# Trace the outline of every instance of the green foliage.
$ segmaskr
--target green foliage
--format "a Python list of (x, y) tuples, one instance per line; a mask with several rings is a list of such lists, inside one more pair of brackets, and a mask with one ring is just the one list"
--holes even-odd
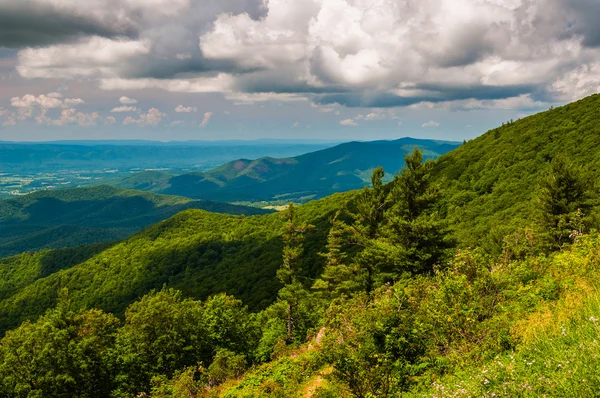
[(321, 254), (327, 261), (321, 275), (313, 285), (312, 289), (316, 290), (321, 299), (329, 300), (341, 297), (349, 297), (355, 292), (360, 291), (361, 287), (357, 276), (359, 273), (358, 265), (349, 261), (347, 252), (348, 246), (346, 234), (348, 231), (348, 226), (339, 219), (340, 212), (338, 211), (332, 221), (332, 226), (329, 233), (326, 247), (327, 253)]
[(447, 223), (440, 218), (434, 207), (442, 196), (439, 185), (431, 180), (431, 172), (434, 166), (434, 162), (430, 160), (423, 162), (422, 153), (416, 148), (411, 155), (405, 155), (406, 168), (396, 177), (390, 193), (392, 205), (385, 213), (386, 222), (377, 245), (377, 249), (382, 250), (385, 254), (387, 264), (383, 264), (380, 279), (397, 280), (403, 273), (408, 272), (415, 274), (432, 273), (435, 265), (442, 265), (448, 254), (448, 249), (452, 247), (452, 243), (447, 237), (448, 232)]
[(214, 212), (241, 215), (267, 214), (269, 211), (251, 207), (154, 194), (148, 192), (127, 190), (103, 185), (94, 187), (46, 191), (40, 191), (13, 199), (0, 200), (0, 257), (41, 249), (71, 247), (99, 242), (112, 241), (123, 239), (147, 226), (168, 218), (181, 211), (194, 208)]
[(109, 365), (109, 351), (114, 345), (118, 321), (115, 317), (97, 310), (75, 312), (70, 309), (70, 303), (64, 293), (56, 309), (50, 310), (35, 323), (25, 322), (17, 329), (7, 333), (0, 345), (0, 397), (108, 397), (111, 390), (112, 376)]
[(211, 348), (209, 339), (205, 332), (202, 303), (188, 299), (182, 299), (181, 294), (170, 290), (163, 290), (154, 294), (149, 294), (130, 306), (126, 312), (125, 325), (119, 332), (117, 338), (117, 367), (119, 371), (116, 379), (120, 392), (133, 394), (150, 389), (150, 382), (153, 376), (164, 375), (170, 378), (180, 369), (201, 362), (209, 362), (211, 358)]
[[(39, 278), (31, 283), (9, 291), (0, 302), (0, 331), (15, 327), (26, 319), (33, 319), (55, 305), (58, 291), (61, 287), (68, 287), (72, 294), (75, 306), (99, 308), (121, 316), (128, 304), (152, 290), (161, 288), (164, 284), (180, 290), (187, 296), (203, 299), (225, 291), (239, 298), (253, 310), (263, 309), (275, 301), (280, 285), (274, 274), (281, 265), (283, 221), (278, 214), (244, 217), (217, 214), (189, 209), (164, 222), (153, 226), (73, 267)], [(352, 198), (352, 194), (339, 194), (298, 208), (298, 220), (317, 226), (308, 233), (304, 249), (302, 277), (314, 276), (322, 269), (323, 260), (318, 254), (324, 244), (329, 228), (330, 215)]]
[(345, 383), (356, 397), (389, 397), (407, 389), (409, 380), (424, 365), (420, 363), (421, 354), (424, 349), (423, 342), (424, 332), (409, 309), (407, 298), (400, 289), (394, 290), (386, 288), (378, 291), (375, 300), (367, 300), (367, 296), (358, 296), (342, 305), (332, 305), (327, 315), (327, 330), (323, 351), (328, 361), (334, 365), (334, 377)]
[(280, 300), (285, 303), (285, 316), (288, 342), (297, 341), (304, 336), (310, 324), (308, 314), (309, 307), (308, 306), (309, 294), (299, 278), (301, 270), (301, 259), (304, 249), (303, 245), (304, 235), (315, 226), (304, 223), (299, 225), (294, 205), (290, 204), (283, 216), (286, 221), (284, 228), (284, 233), (282, 238), (284, 242), (283, 253), (283, 261), (282, 266), (278, 269), (276, 274), (278, 279), (283, 285), (278, 294)]
[(462, 146), (438, 159), (432, 173), (436, 180), (445, 178), (442, 187), (446, 191), (441, 214), (447, 218), (460, 245), (464, 247), (484, 246), (489, 253), (500, 254), (502, 250), (502, 238), (518, 228), (530, 226), (537, 218), (536, 205), (537, 187), (548, 169), (548, 163), (560, 153), (577, 167), (583, 167), (588, 178), (597, 184), (600, 167), (600, 115), (597, 111), (600, 101), (600, 95), (594, 95), (576, 102), (506, 124), (466, 143)]
[(593, 196), (591, 192), (591, 182), (580, 167), (575, 166), (562, 156), (559, 155), (552, 160), (548, 172), (541, 181), (537, 200), (540, 212), (540, 225), (551, 249), (560, 249), (574, 238), (579, 236), (589, 228), (590, 222), (590, 213), (592, 206), (591, 200)]

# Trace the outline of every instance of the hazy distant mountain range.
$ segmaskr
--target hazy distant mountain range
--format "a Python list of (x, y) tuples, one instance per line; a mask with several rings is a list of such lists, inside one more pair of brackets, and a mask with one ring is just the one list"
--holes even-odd
[(283, 157), (295, 156), (333, 146), (336, 143), (315, 141), (259, 140), (257, 141), (226, 141), (204, 142), (198, 141), (165, 143), (149, 141), (75, 141), (40, 143), (22, 143), (0, 142), (0, 172), (34, 171), (39, 172), (78, 168), (83, 169), (122, 168), (163, 168), (186, 169), (207, 169), (242, 157), (255, 158), (264, 156)]
[(159, 172), (143, 173), (129, 177), (116, 184), (132, 189), (141, 189), (168, 194), (229, 202), (242, 201), (304, 200), (322, 197), (332, 193), (361, 188), (369, 182), (371, 171), (381, 165), (388, 173), (394, 173), (404, 166), (404, 154), (412, 151), (415, 146), (419, 147), (427, 158), (435, 158), (458, 147), (460, 143), (403, 138), (394, 141), (351, 142), (294, 157), (283, 158), (263, 157), (256, 160), (241, 159), (229, 162), (221, 166), (205, 172), (194, 172), (172, 177)]

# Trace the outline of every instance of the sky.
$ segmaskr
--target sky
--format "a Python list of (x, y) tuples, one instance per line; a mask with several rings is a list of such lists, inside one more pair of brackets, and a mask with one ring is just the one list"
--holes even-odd
[(35, 141), (66, 139), (118, 139), (185, 140), (254, 139), (258, 138), (352, 140), (390, 139), (408, 136), (449, 140), (471, 139), (511, 119), (516, 119), (600, 92), (600, 0), (0, 0), (0, 140)]

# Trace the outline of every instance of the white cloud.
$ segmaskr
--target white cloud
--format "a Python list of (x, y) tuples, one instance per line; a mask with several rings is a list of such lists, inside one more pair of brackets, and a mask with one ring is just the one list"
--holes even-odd
[(212, 112), (205, 112), (204, 115), (202, 122), (200, 123), (199, 127), (203, 128), (207, 126), (213, 114)]
[(297, 122), (293, 123), (292, 128), (299, 128), (301, 124), (299, 123), (301, 122), (295, 121)]
[(130, 116), (126, 118), (123, 122), (124, 125), (136, 124), (140, 126), (156, 126), (160, 123), (163, 118), (167, 116), (167, 115), (156, 108), (152, 108), (146, 113), (140, 115), (139, 119), (135, 119)]
[(352, 119), (346, 119), (341, 121), (340, 120), (340, 125), (345, 126), (358, 126), (358, 124)]
[(31, 108), (35, 107), (48, 108), (59, 108), (64, 106), (63, 101), (59, 99), (51, 97), (48, 97), (44, 95), (36, 96), (29, 94), (27, 94), (22, 97), (15, 97), (11, 98), (11, 106), (18, 108)]
[(197, 107), (193, 107), (181, 105), (179, 105), (173, 110), (178, 113), (186, 113), (197, 112)]
[(79, 98), (73, 98), (75, 99), (68, 98), (64, 100), (64, 105), (70, 107), (84, 104), (85, 102), (85, 101)]
[(183, 125), (185, 122), (182, 120), (176, 120), (172, 122), (171, 121), (170, 126), (174, 126)]
[(112, 108), (110, 112), (113, 113), (132, 112), (136, 112), (140, 111), (140, 109), (134, 106), (119, 106), (119, 107)]
[(427, 122), (421, 125), (423, 126), (420, 127), (424, 128), (433, 127), (439, 127), (441, 124), (438, 122), (432, 120), (432, 121)]
[(233, 101), (234, 105), (251, 105), (257, 103), (261, 103), (271, 101), (291, 102), (298, 101), (306, 101), (307, 99), (301, 95), (288, 93), (280, 93), (267, 92), (263, 93), (229, 93), (225, 94), (225, 98), (231, 101)]
[(112, 125), (116, 123), (116, 118), (113, 116), (109, 116), (105, 118), (105, 124), (108, 125)]
[(119, 102), (124, 105), (130, 105), (137, 104), (138, 101), (136, 99), (127, 97), (128, 96), (123, 96), (119, 98)]
[(23, 121), (33, 118), (40, 124), (46, 124), (48, 120), (47, 114), (49, 109), (57, 109), (55, 108), (69, 109), (85, 103), (85, 101), (79, 98), (68, 98), (63, 100), (54, 96), (44, 95), (44, 94), (37, 96), (31, 94), (27, 94), (21, 97), (12, 97), (10, 101), (12, 106), (17, 109), (16, 114), (12, 113), (9, 124), (14, 125), (13, 120)]

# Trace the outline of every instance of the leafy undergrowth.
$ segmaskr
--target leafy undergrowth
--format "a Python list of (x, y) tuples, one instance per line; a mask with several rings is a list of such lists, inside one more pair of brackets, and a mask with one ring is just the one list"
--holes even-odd
[(588, 397), (597, 396), (600, 386), (600, 294), (598, 276), (600, 269), (600, 247), (597, 237), (588, 237), (574, 246), (572, 250), (556, 255), (546, 270), (546, 277), (555, 281), (560, 291), (558, 300), (542, 301), (534, 312), (513, 324), (511, 331), (514, 338), (520, 342), (514, 349), (499, 353), (495, 358), (478, 366), (468, 367), (433, 383), (431, 389), (415, 396), (450, 397), (498, 397), (502, 396), (547, 397)]
[(475, 250), (460, 251), (447, 270), (430, 277), (417, 277), (380, 289), (373, 300), (357, 297), (331, 306), (324, 316), (323, 341), (316, 345), (314, 338), (304, 346), (280, 353), (273, 361), (257, 366), (238, 379), (226, 382), (210, 396), (237, 397), (375, 397), (453, 397), (546, 396), (551, 397), (595, 396), (600, 387), (600, 283), (597, 277), (600, 270), (600, 236), (594, 234), (584, 237), (570, 249), (549, 256), (533, 256), (513, 261), (497, 262)]

